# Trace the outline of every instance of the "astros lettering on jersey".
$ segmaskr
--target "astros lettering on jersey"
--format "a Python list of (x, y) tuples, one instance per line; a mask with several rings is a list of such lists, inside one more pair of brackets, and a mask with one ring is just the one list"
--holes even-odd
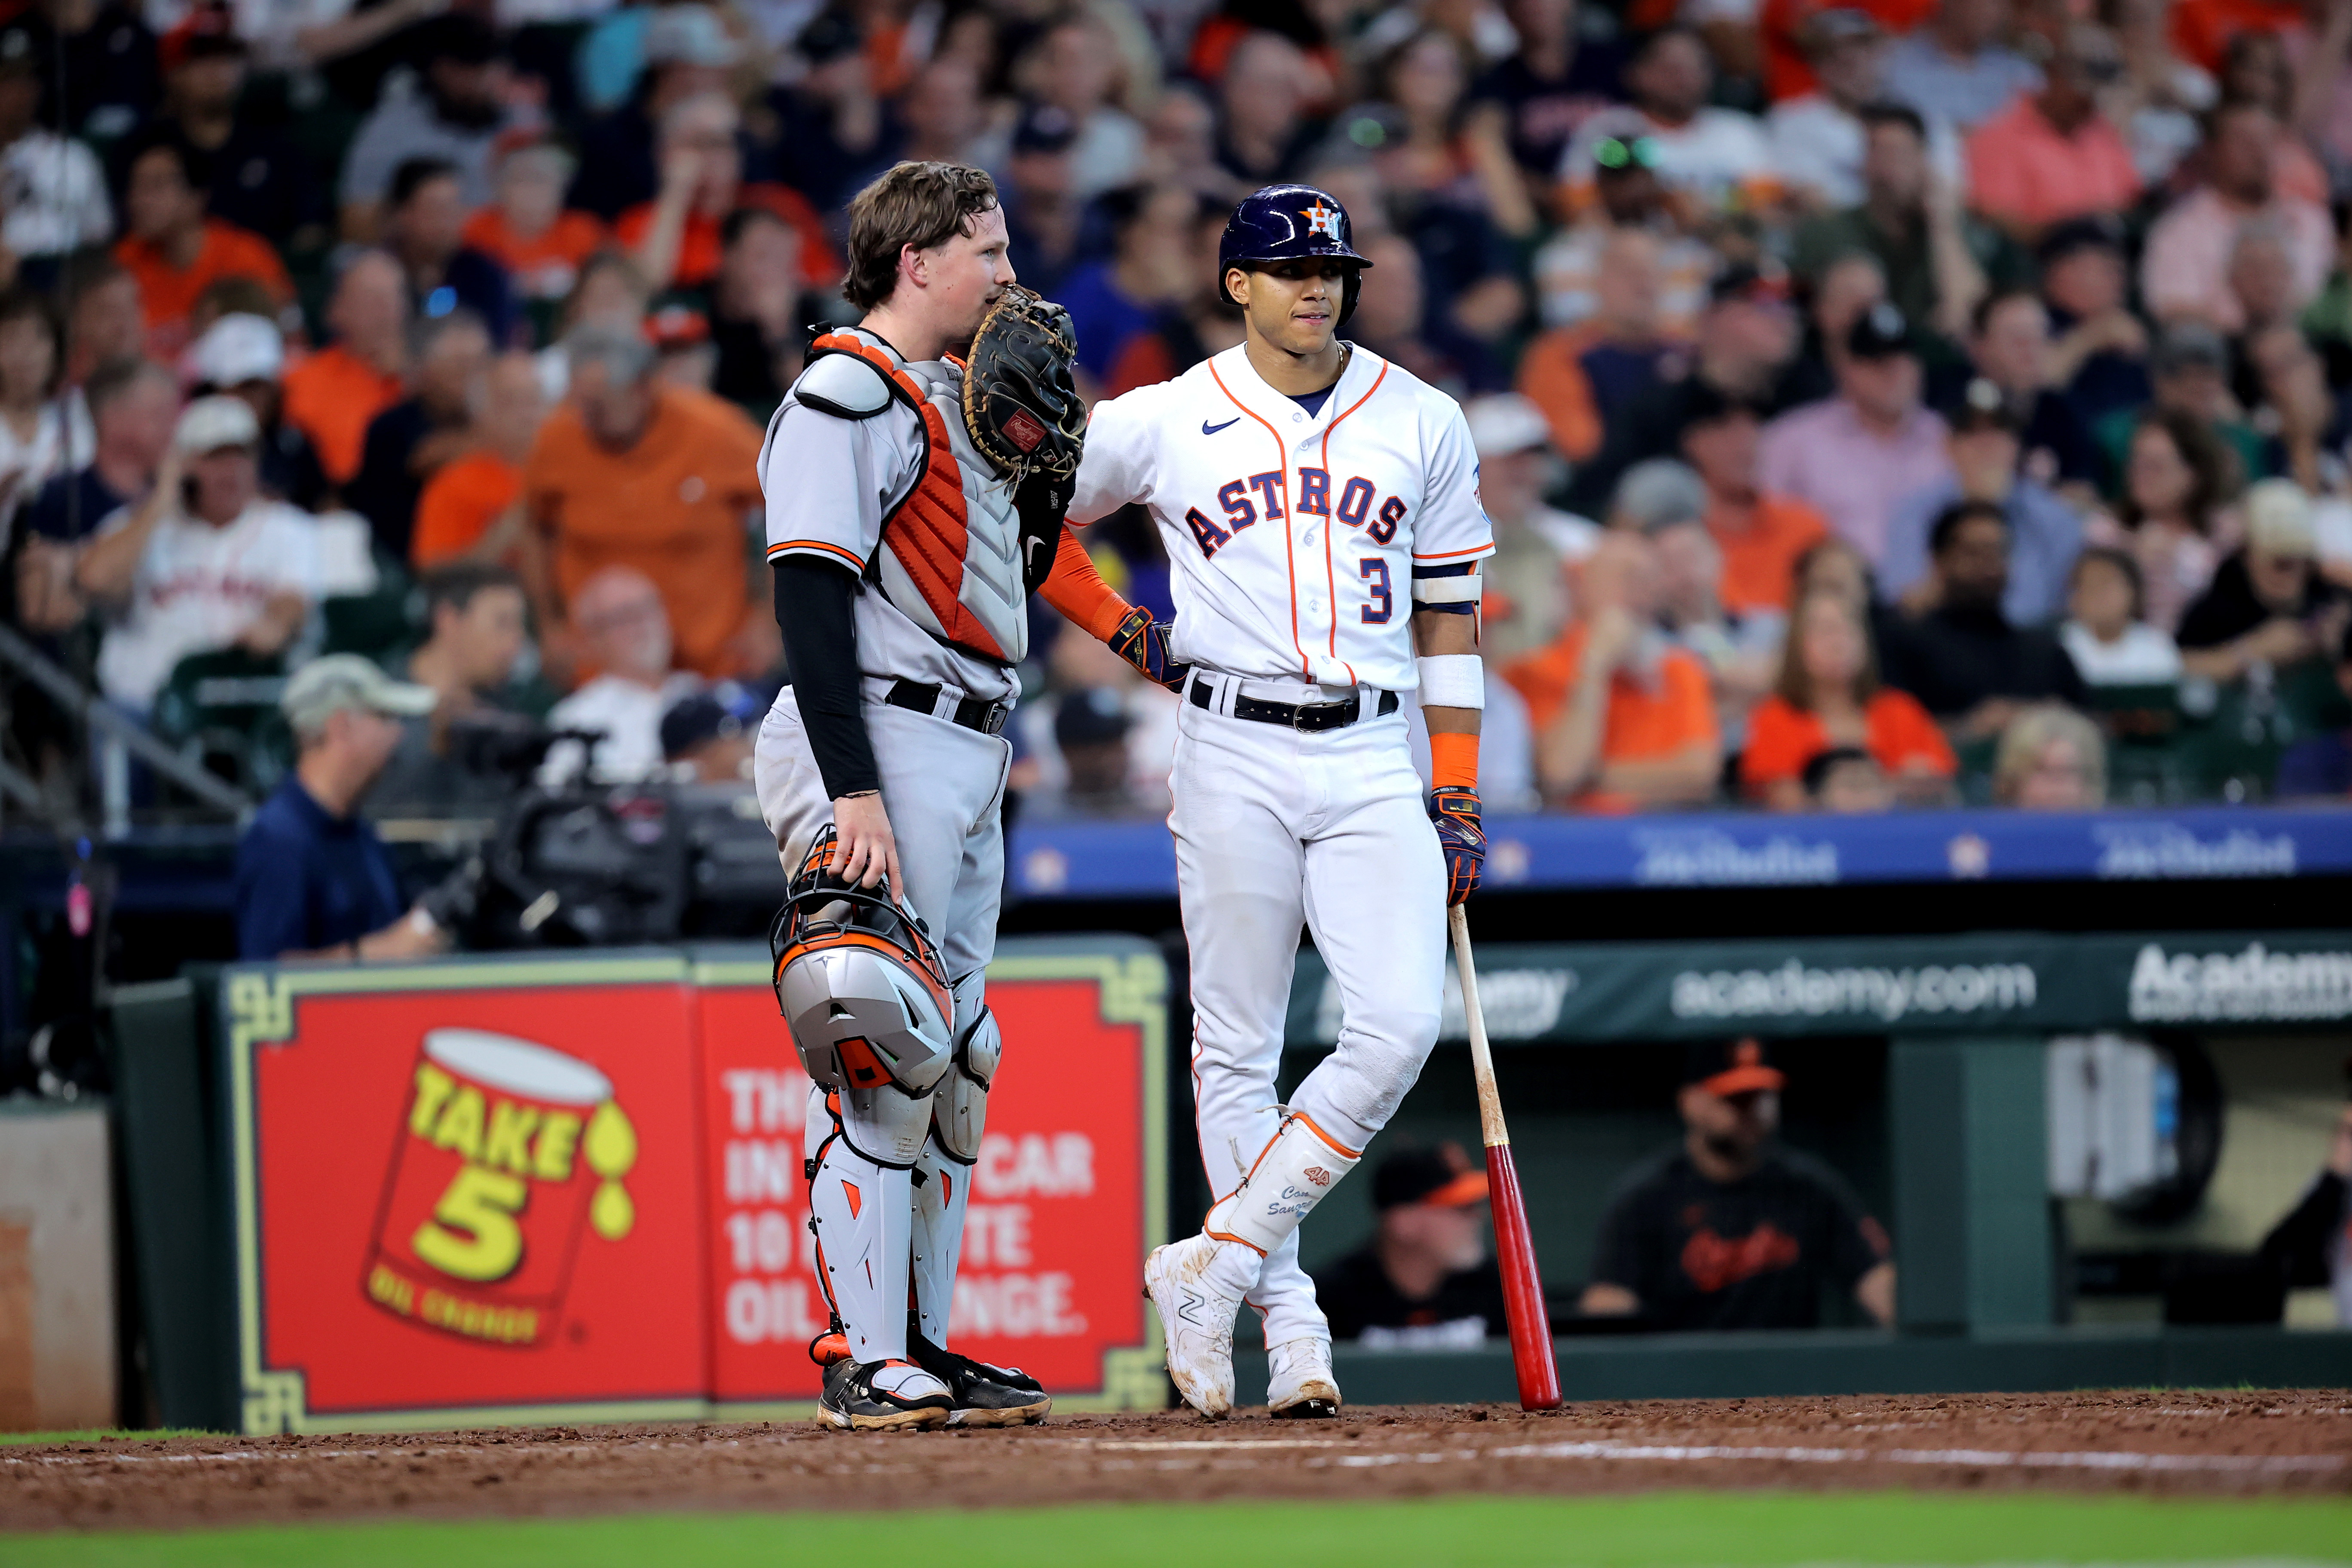
[(1086, 524), (1132, 500), (1149, 507), (1171, 557), (1176, 658), (1239, 677), (1408, 690), (1417, 684), (1410, 627), (1412, 575), (1457, 573), (1493, 552), (1492, 530), (1477, 499), (1477, 460), (1458, 404), (1402, 369), (1358, 346), (1317, 415), (1266, 384), (1238, 345), (1170, 380), (1097, 405), (1068, 518)]

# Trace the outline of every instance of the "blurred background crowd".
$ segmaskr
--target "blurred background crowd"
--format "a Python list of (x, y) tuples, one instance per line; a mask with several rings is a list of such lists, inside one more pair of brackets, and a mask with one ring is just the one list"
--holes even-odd
[[(1070, 309), (1090, 396), (1162, 380), (1240, 340), (1213, 260), (1232, 203), (1265, 182), (1310, 180), (1345, 203), (1370, 267), (1348, 335), (1464, 400), (1500, 550), (1485, 570), (1489, 807), (1615, 812), (1727, 805), (1853, 812), (1968, 801), (2042, 807), (2352, 794), (2352, 5), (2343, 0), (775, 0), (622, 6), (606, 0), (0, 0), (0, 481), (11, 790), (168, 797), (154, 779), (96, 777), (85, 707), (24, 673), (42, 660), (210, 769), (267, 793), (291, 754), (269, 683), (320, 654), (357, 654), (438, 698), (388, 735), (374, 815), (487, 815), (512, 784), (490, 753), (526, 721), (570, 732), (540, 773), (738, 779), (782, 663), (761, 556), (760, 435), (816, 327), (850, 319), (836, 291), (849, 195), (898, 158), (968, 162), (997, 175), (1021, 279)], [(1146, 816), (1164, 809), (1175, 700), (1040, 607), (1014, 775), (1027, 813)], [(1168, 616), (1168, 565), (1149, 520), (1130, 509), (1088, 536), (1112, 584)]]

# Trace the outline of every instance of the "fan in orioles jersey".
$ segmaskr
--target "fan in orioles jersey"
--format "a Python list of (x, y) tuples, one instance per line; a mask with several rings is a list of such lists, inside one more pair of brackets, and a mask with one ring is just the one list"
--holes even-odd
[[(1245, 341), (1177, 377), (1095, 407), (1068, 517), (1080, 525), (1134, 501), (1150, 509), (1174, 565), (1168, 682), (1184, 694), (1171, 784), (1180, 889), (1192, 978), (1197, 1127), (1215, 1201), (1198, 1235), (1152, 1252), (1144, 1279), (1166, 1331), (1169, 1372), (1187, 1404), (1213, 1419), (1233, 1407), (1232, 1327), (1244, 1300), (1264, 1316), (1274, 1415), (1328, 1417), (1339, 1408), (1328, 1325), (1297, 1258), (1297, 1226), (1356, 1162), (1415, 1079), (1439, 1032), (1448, 905), (1469, 896), (1484, 857), (1475, 781), (1483, 680), (1476, 651), (1477, 562), (1495, 548), (1478, 495), (1475, 451), (1459, 405), (1400, 367), (1337, 337), (1356, 300), (1360, 268), (1345, 211), (1327, 192), (1279, 184), (1242, 201), (1222, 237), (1222, 288), (1245, 312)], [(1280, 1106), (1274, 1091), (1302, 921), (1338, 986), (1343, 1009), (1337, 1047)], [(1431, 736), (1435, 788), (1423, 799), (1400, 702), (1417, 689)]]
[(757, 796), (793, 887), (775, 933), (778, 994), (813, 1082), (806, 1148), (812, 1226), (834, 1325), (811, 1349), (826, 1368), (818, 1420), (851, 1430), (1041, 1420), (1051, 1399), (1034, 1379), (947, 1349), (963, 1223), (990, 1088), (1003, 1046), (982, 994), (1003, 879), (1003, 796), (1011, 748), (1001, 735), (1016, 691), (1033, 587), (1113, 646), (1165, 653), (1149, 621), (1105, 586), (1062, 522), (1080, 425), (1065, 313), (1016, 290), (1003, 217), (989, 174), (954, 164), (906, 162), (885, 173), (851, 203), (845, 299), (866, 312), (856, 329), (824, 335), (771, 423), (760, 461), (779, 622), (793, 678), (765, 718), (754, 749)]

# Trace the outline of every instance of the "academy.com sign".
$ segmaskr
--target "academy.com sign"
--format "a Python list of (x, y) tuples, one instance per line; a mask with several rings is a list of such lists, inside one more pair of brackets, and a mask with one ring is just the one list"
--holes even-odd
[(2352, 1015), (2352, 952), (2274, 952), (2257, 941), (2237, 952), (2168, 952), (2160, 943), (2150, 942), (2141, 948), (2133, 965), (2128, 995), (2129, 1016), (2136, 1022), (2334, 1019)]
[(1671, 984), (1671, 1009), (1677, 1019), (1735, 1020), (1867, 1016), (1889, 1024), (1920, 1014), (1990, 1016), (2032, 1009), (2038, 995), (2037, 973), (2031, 964), (2020, 963), (1885, 967), (1865, 966), (1811, 967), (1794, 957), (1777, 968), (1679, 972)]

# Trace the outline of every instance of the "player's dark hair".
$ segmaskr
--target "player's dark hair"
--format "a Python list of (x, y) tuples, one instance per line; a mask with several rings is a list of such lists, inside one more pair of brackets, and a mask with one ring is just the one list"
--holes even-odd
[(844, 300), (861, 310), (872, 310), (887, 300), (897, 287), (899, 256), (908, 247), (920, 250), (935, 248), (959, 234), (971, 232), (976, 216), (1000, 205), (994, 181), (983, 170), (943, 163), (902, 161), (858, 193), (850, 205), (849, 258), (842, 290)]
[(1939, 557), (1944, 554), (1961, 527), (1970, 520), (1988, 519), (2001, 528), (2006, 538), (2010, 526), (2006, 515), (1998, 504), (1983, 500), (1963, 500), (1946, 507), (1937, 516), (1931, 527), (1929, 542), (1930, 557)]
[(425, 595), (428, 621), (444, 605), (462, 615), (479, 593), (488, 589), (509, 588), (521, 592), (521, 582), (515, 573), (504, 566), (493, 563), (467, 562), (444, 566), (425, 574), (421, 585)]

